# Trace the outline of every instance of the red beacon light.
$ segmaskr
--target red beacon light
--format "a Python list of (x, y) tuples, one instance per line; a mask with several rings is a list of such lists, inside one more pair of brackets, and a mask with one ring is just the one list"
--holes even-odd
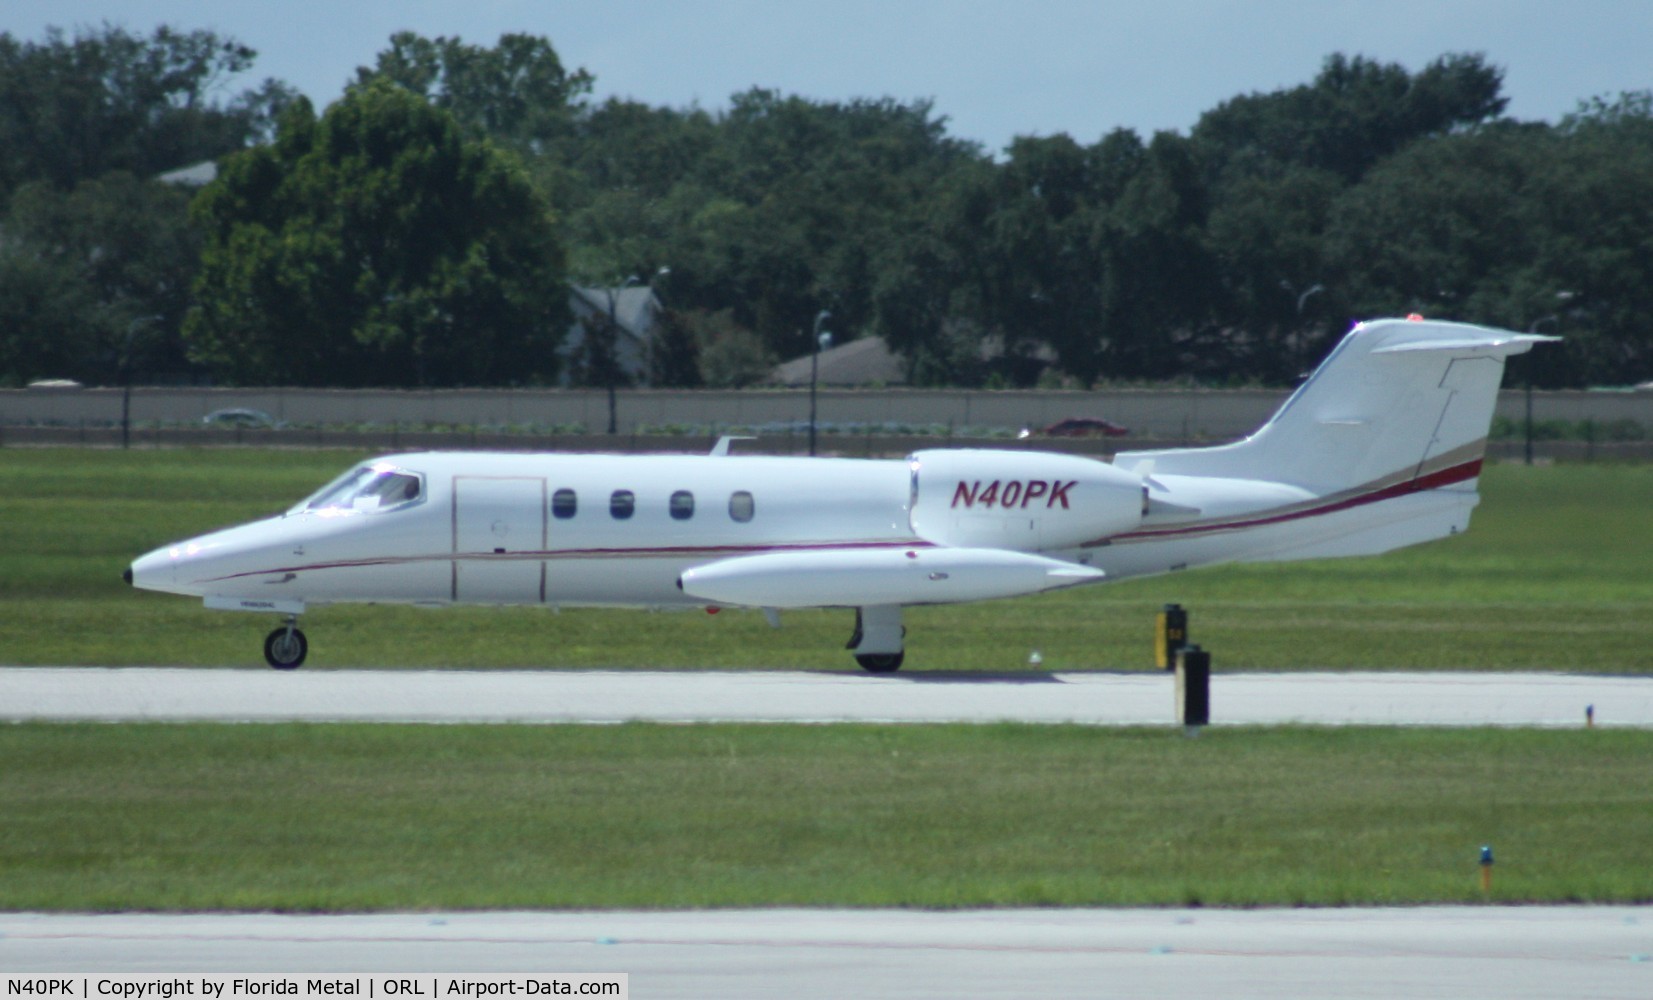
[(1424, 319), (1423, 314), (1414, 312), (1410, 314), (1406, 317), (1408, 322), (1422, 322)]

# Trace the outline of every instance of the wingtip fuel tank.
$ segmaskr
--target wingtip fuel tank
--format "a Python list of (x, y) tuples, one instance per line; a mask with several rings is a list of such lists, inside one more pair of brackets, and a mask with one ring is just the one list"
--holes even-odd
[(1026, 595), (1103, 579), (1104, 573), (1099, 569), (1032, 554), (998, 549), (909, 547), (862, 550), (775, 553), (726, 559), (684, 571), (678, 583), (689, 596), (720, 604), (784, 608), (951, 603)]

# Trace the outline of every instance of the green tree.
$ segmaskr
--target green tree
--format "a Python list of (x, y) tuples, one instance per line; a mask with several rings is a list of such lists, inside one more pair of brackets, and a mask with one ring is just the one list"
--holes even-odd
[(217, 181), (202, 191), (193, 211), (206, 239), (194, 308), (184, 328), (192, 356), (227, 381), (257, 384), (344, 385), (515, 384), (547, 379), (555, 372), (554, 351), (569, 323), (562, 254), (550, 213), (514, 158), (487, 143), (466, 140), (453, 116), (382, 80), (353, 88), (318, 120), (304, 101), (282, 118), (276, 143), (228, 158)]
[(257, 53), (237, 41), (206, 31), (183, 32), (162, 25), (146, 39), (107, 25), (98, 30), (82, 30), (71, 41), (59, 29), (50, 29), (43, 43), (19, 41), (8, 33), (0, 33), (0, 201), (22, 184), (40, 179), (64, 191), (117, 168), (144, 177), (230, 152), (268, 135), (276, 114), (296, 97), (291, 88), (271, 80), (223, 102), (215, 97), (228, 79), (249, 70)]
[(651, 107), (635, 101), (612, 98), (578, 115), (574, 125), (576, 136), (568, 148), (569, 164), (593, 191), (627, 191), (651, 198), (666, 197), (676, 186), (697, 176), (718, 140), (717, 126), (711, 115), (696, 108), (684, 111)]
[(1531, 321), (1530, 304), (1514, 292), (1532, 283), (1541, 233), (1535, 226), (1529, 189), (1535, 164), (1554, 153), (1554, 138), (1544, 126), (1507, 126), (1470, 134), (1439, 137), (1413, 146), (1373, 169), (1364, 182), (1342, 195), (1334, 207), (1326, 240), (1336, 275), (1357, 315), (1392, 315), (1412, 312), (1520, 327)]
[(952, 231), (963, 224), (957, 205), (946, 199), (937, 199), (935, 212), (924, 223), (896, 236), (881, 249), (872, 290), (873, 329), (894, 352), (905, 358), (907, 381), (914, 385), (980, 385), (987, 375), (982, 348), (982, 312), (972, 290), (980, 287), (974, 276), (980, 261), (970, 251), (980, 243), (953, 237)]
[(0, 242), (0, 386), (19, 387), (36, 378), (77, 377), (79, 365), (96, 347), (84, 339), (86, 311), (71, 273), (31, 253), (16, 251), (9, 241)]
[(1569, 364), (1545, 367), (1551, 381), (1614, 385), (1653, 380), (1653, 90), (1588, 101), (1559, 126), (1556, 152), (1535, 164), (1528, 194), (1529, 212), (1538, 233), (1535, 270), (1543, 279), (1528, 291), (1528, 320), (1555, 313), (1557, 322), (1543, 331), (1564, 334), (1561, 354)]
[(974, 147), (950, 139), (928, 103), (886, 100), (823, 103), (756, 89), (734, 96), (728, 113), (650, 111), (626, 102), (610, 102), (580, 117), (568, 156), (590, 186), (570, 219), (579, 271), (593, 275), (623, 273), (666, 264), (672, 268), (673, 307), (714, 313), (729, 308), (735, 325), (760, 337), (768, 354), (791, 357), (809, 350), (809, 322), (822, 307), (833, 310), (836, 330), (848, 338), (865, 330), (873, 323), (873, 289), (883, 248), (918, 224), (931, 189), (956, 166), (980, 158)]
[(711, 388), (743, 388), (760, 382), (774, 367), (777, 359), (754, 332), (741, 326), (735, 321), (731, 309), (713, 313), (696, 311), (685, 314), (682, 318), (697, 340), (699, 365), (704, 384)]
[[(1102, 319), (1099, 294), (1103, 268), (1093, 236), (1097, 221), (1108, 206), (1097, 189), (1090, 152), (1066, 135), (1016, 138), (995, 180), (994, 208), (985, 220), (984, 235), (991, 252), (983, 301), (985, 318), (1008, 358), (1030, 357), (1045, 345), (1054, 349), (1061, 367), (1087, 385), (1095, 380), (1102, 368), (1095, 341)], [(1038, 365), (1026, 365), (1009, 370), (1015, 381), (1025, 383), (1038, 377)]]
[(187, 225), (188, 195), (172, 187), (117, 171), (64, 192), (42, 181), (26, 185), (18, 191), (0, 225), (6, 236), (0, 243), (0, 300), (15, 319), (7, 324), (11, 346), (0, 368), (20, 381), (50, 373), (96, 383), (115, 383), (125, 375), (177, 374), (188, 369), (177, 333), (189, 304), (190, 286), (197, 268), (199, 243)]
[(1212, 209), (1205, 234), (1219, 275), (1221, 302), (1218, 308), (1229, 331), (1225, 352), (1233, 374), (1283, 385), (1323, 356), (1328, 338), (1343, 333), (1344, 309), (1326, 257), (1326, 233), (1332, 209), (1344, 186), (1337, 176), (1314, 168), (1291, 166), (1274, 175), (1241, 178), (1226, 186)]
[(1512, 372), (1541, 386), (1617, 384), (1653, 376), (1653, 344), (1646, 318), (1653, 313), (1653, 271), (1646, 250), (1653, 242), (1653, 127), (1610, 112), (1606, 117), (1578, 116), (1559, 127), (1509, 124), (1417, 144), (1373, 170), (1367, 179), (1338, 200), (1327, 237), (1337, 281), (1346, 287), (1358, 315), (1421, 313), (1565, 336), (1562, 345), (1512, 366)]
[[(1145, 144), (1133, 131), (1121, 129), (1086, 148), (1065, 135), (1018, 138), (1003, 163), (956, 171), (922, 207), (926, 220), (902, 236), (881, 263), (877, 297), (880, 330), (910, 359), (915, 374), (957, 372), (972, 380), (987, 372), (1013, 384), (1034, 384), (1050, 351), (1061, 370), (1087, 386), (1100, 378), (1159, 377), (1188, 371), (1188, 363), (1209, 358), (1215, 314), (1215, 265), (1203, 237), (1210, 201), (1189, 141), (1167, 132)], [(994, 359), (983, 362), (983, 339), (992, 344)]]
[(1094, 236), (1102, 266), (1101, 321), (1095, 333), (1100, 370), (1116, 376), (1162, 379), (1192, 373), (1225, 372), (1229, 367), (1227, 350), (1219, 335), (1217, 266), (1205, 239), (1211, 196), (1201, 177), (1196, 149), (1187, 138), (1161, 131), (1144, 147), (1140, 169), (1129, 179), (1119, 197), (1099, 221)]
[(1233, 98), (1203, 114), (1190, 134), (1211, 168), (1246, 174), (1264, 172), (1283, 164), (1328, 171), (1352, 184), (1374, 165), (1417, 139), (1489, 121), (1501, 113), (1508, 102), (1501, 94), (1502, 71), (1475, 54), (1442, 55), (1415, 75), (1396, 64), (1337, 54), (1328, 57), (1314, 82), (1265, 94), (1254, 93)]
[(700, 346), (689, 318), (676, 310), (664, 309), (660, 313), (652, 340), (648, 347), (647, 359), (649, 384), (663, 388), (699, 388), (705, 383), (700, 367)]
[(567, 138), (594, 80), (583, 68), (569, 73), (548, 39), (520, 33), (504, 33), (492, 49), (465, 43), (459, 36), (429, 39), (405, 30), (391, 36), (389, 48), (379, 53), (373, 68), (358, 67), (355, 89), (383, 80), (406, 89), (453, 115), (471, 139), (486, 137), (524, 152), (546, 152), (555, 143)]

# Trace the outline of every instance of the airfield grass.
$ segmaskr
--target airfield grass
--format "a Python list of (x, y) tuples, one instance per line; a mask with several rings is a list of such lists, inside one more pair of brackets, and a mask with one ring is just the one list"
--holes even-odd
[[(11, 910), (215, 910), (350, 911), (491, 908), (681, 908), (807, 905), (937, 907), (1121, 905), (1319, 905), (1653, 900), (1653, 842), (1645, 828), (1653, 798), (1653, 733), (1620, 730), (1218, 729), (1189, 740), (1173, 730), (1030, 726), (626, 726), (612, 727), (91, 725), (25, 724), (1, 728), (0, 908)], [(1482, 895), (1477, 860), (1482, 843), (1495, 848), (1494, 889)]]
[[(988, 603), (909, 609), (908, 669), (972, 671), (1150, 669), (1153, 615), (1168, 601), (1190, 608), (1192, 639), (1212, 651), (1215, 669), (1547, 669), (1642, 673), (1653, 670), (1653, 469), (1644, 465), (1488, 466), (1483, 477), (1483, 502), (1467, 535), (1374, 558), (1221, 567)], [(206, 611), (192, 599), (132, 591), (118, 577), (132, 557), (169, 542), (282, 510), (363, 456), (356, 452), (245, 449), (128, 451), (8, 449), (0, 458), (0, 662), (19, 664), (261, 665), (260, 641), (275, 618)], [(661, 613), (601, 609), (483, 608), (426, 609), (344, 606), (314, 609), (303, 622), (312, 644), (308, 669), (351, 667), (857, 668), (841, 649), (853, 622), (845, 611), (788, 612), (778, 632), (753, 611)]]
[[(1191, 741), (1173, 730), (1030, 726), (624, 726), (68, 725), (0, 726), (0, 910), (385, 910), (522, 907), (1317, 905), (1467, 902), (1653, 901), (1653, 733), (1622, 730), (1214, 729)], [(909, 611), (909, 670), (1149, 669), (1152, 615), (1167, 600), (1185, 603), (1219, 670), (1327, 668), (1653, 670), (1653, 468), (1638, 466), (1491, 467), (1483, 478), (1484, 501), (1467, 536), (1374, 559), (1221, 568), (1010, 601)], [(171, 541), (281, 510), (362, 456), (341, 451), (11, 451), (0, 455), (0, 664), (260, 664), (265, 618), (208, 612), (189, 599), (131, 591), (118, 576), (133, 556)], [(758, 615), (547, 609), (336, 607), (306, 614), (314, 670), (341, 666), (855, 668), (841, 647), (850, 625), (846, 612), (792, 613), (776, 632)], [(1481, 895), (1476, 859), (1483, 842), (1498, 852), (1493, 892)]]

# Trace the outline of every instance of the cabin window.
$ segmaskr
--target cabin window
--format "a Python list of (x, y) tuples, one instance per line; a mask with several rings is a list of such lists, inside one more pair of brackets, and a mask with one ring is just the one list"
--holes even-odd
[(569, 519), (574, 517), (577, 512), (577, 495), (573, 489), (563, 488), (555, 491), (552, 498), (552, 512), (554, 517), (558, 519)]
[(613, 492), (611, 496), (610, 507), (611, 516), (615, 519), (622, 520), (631, 518), (635, 511), (635, 497), (633, 492), (628, 490), (618, 490)]
[(375, 464), (356, 468), (325, 487), (288, 513), (312, 512), (330, 514), (353, 512), (381, 512), (415, 505), (424, 499), (423, 478), (420, 474), (385, 464)]
[(745, 491), (737, 491), (731, 495), (729, 503), (729, 514), (734, 521), (744, 523), (752, 520), (755, 512), (755, 503), (752, 493)]
[(694, 511), (694, 496), (690, 491), (680, 490), (671, 494), (669, 508), (671, 517), (676, 520), (687, 520), (693, 517)]

